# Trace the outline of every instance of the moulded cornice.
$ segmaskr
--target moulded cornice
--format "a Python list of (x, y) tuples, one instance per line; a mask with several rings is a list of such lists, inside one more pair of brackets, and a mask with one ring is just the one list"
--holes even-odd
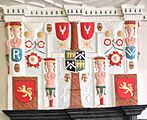
[(57, 9), (49, 8), (38, 8), (26, 6), (16, 6), (4, 7), (4, 16), (5, 21), (17, 20), (21, 21), (23, 18), (24, 15), (26, 17), (24, 18), (35, 17), (50, 18), (55, 20), (60, 18), (62, 21), (61, 17), (67, 17), (67, 20), (70, 21), (83, 21), (87, 20), (92, 21), (102, 20), (107, 21), (108, 19), (111, 20), (136, 20), (141, 21), (139, 20), (144, 20), (143, 10), (143, 6), (134, 6), (122, 5), (122, 7), (120, 8), (116, 8), (112, 7), (108, 8), (107, 7), (101, 8), (93, 8), (93, 6), (90, 10), (90, 7), (84, 6), (75, 6), (67, 5), (69, 6), (65, 6), (61, 9), (62, 8)]
[(121, 7), (122, 9), (122, 13), (125, 21), (126, 20), (138, 20), (139, 21), (143, 19), (143, 12), (144, 6), (142, 5), (135, 6), (133, 5), (122, 5)]

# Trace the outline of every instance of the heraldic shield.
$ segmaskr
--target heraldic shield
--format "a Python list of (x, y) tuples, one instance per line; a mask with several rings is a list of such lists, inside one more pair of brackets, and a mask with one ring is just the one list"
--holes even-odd
[(81, 71), (85, 69), (85, 51), (81, 51), (77, 50), (79, 51), (67, 50), (65, 52), (65, 69), (69, 71), (76, 72)]
[(115, 87), (115, 98), (116, 104), (117, 106), (130, 105), (136, 105), (138, 104), (137, 93), (137, 75), (135, 74), (116, 74), (114, 75)]
[(26, 110), (38, 109), (38, 86), (37, 88), (38, 84), (38, 78), (36, 77), (27, 77), (21, 76), (23, 77), (14, 77), (12, 78), (13, 82), (13, 109), (16, 110), (24, 110), (28, 109)]

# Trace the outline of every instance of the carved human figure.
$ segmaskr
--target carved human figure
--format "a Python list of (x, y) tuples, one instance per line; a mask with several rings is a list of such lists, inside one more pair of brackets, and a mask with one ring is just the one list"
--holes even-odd
[(13, 22), (11, 23), (10, 24), (10, 32), (13, 37), (12, 39), (8, 39), (6, 42), (6, 49), (7, 47), (6, 51), (7, 53), (5, 54), (9, 54), (10, 53), (10, 49), (13, 48), (20, 48), (22, 42), (21, 37), (22, 32), (21, 31), (21, 23), (19, 22)]
[[(22, 25), (21, 22), (10, 22), (6, 23), (6, 34), (8, 38), (6, 41), (6, 56), (8, 64), (8, 73), (10, 73), (9, 58), (10, 51), (12, 48), (16, 48), (21, 53), (22, 50), (20, 49), (22, 41), (21, 38), (22, 31), (21, 30)], [(19, 67), (18, 65), (18, 69), (21, 69)], [(20, 71), (15, 71), (18, 72)]]
[(56, 77), (55, 72), (55, 59), (53, 58), (45, 58), (44, 60), (45, 68), (46, 72), (44, 78), (45, 76), (46, 86), (46, 96), (48, 97), (49, 103), (49, 107), (53, 107), (53, 100), (55, 96), (55, 75)]
[(136, 55), (136, 49), (135, 45), (136, 39), (133, 34), (135, 32), (134, 29), (134, 25), (132, 24), (128, 24), (130, 25), (126, 25), (125, 29), (126, 27), (126, 31), (128, 35), (125, 39), (126, 45), (126, 57), (129, 59), (134, 59)]
[(99, 97), (100, 105), (104, 105), (104, 98), (106, 86), (105, 81), (106, 76), (105, 67), (105, 58), (103, 57), (97, 57), (93, 58), (95, 59), (95, 65), (96, 73), (95, 71), (96, 84), (96, 88), (97, 94)]

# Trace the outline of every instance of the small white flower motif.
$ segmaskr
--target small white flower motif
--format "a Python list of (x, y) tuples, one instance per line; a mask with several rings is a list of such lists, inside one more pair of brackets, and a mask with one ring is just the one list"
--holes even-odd
[(122, 46), (123, 44), (123, 40), (122, 39), (118, 39), (116, 42), (117, 47), (118, 46)]
[(43, 41), (39, 41), (38, 44), (39, 49), (40, 48), (44, 48), (45, 44)]
[(25, 43), (26, 48), (31, 48), (33, 44), (30, 40), (27, 40)]
[(111, 39), (105, 39), (104, 42), (105, 45), (107, 46), (111, 45)]

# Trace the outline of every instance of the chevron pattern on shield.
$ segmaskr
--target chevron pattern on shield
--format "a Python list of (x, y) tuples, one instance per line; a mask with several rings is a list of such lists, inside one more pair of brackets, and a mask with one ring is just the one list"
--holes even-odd
[(65, 69), (69, 71), (75, 72), (84, 70), (85, 68), (85, 51), (80, 51), (66, 50), (65, 53)]

